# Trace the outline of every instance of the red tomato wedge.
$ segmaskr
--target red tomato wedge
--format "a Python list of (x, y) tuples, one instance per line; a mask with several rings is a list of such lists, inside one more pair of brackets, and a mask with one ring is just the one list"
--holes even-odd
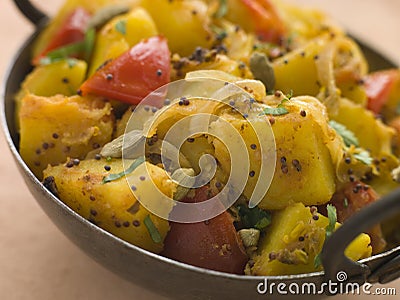
[(74, 43), (83, 41), (85, 37), (85, 33), (87, 28), (88, 23), (91, 17), (91, 14), (83, 8), (79, 7), (74, 10), (68, 15), (58, 31), (55, 34), (48, 44), (46, 48), (38, 56), (33, 59), (33, 64), (36, 65), (38, 64), (41, 58), (51, 51), (61, 47), (67, 45)]
[(285, 34), (286, 30), (283, 21), (281, 20), (275, 7), (269, 0), (241, 0), (242, 2), (250, 12), (251, 19), (254, 23), (255, 31), (257, 35), (262, 41), (267, 42), (279, 43)]
[[(171, 222), (171, 228), (164, 242), (164, 249), (161, 254), (169, 258), (192, 265), (223, 272), (238, 274), (243, 274), (245, 266), (248, 260), (246, 253), (234, 227), (232, 218), (227, 211), (210, 220), (203, 222), (188, 224), (177, 223)], [(181, 201), (188, 202), (201, 202), (208, 199), (208, 188), (201, 188), (197, 190), (194, 198), (186, 198)]]
[(80, 88), (82, 95), (92, 94), (136, 105), (151, 92), (170, 82), (170, 53), (166, 38), (157, 36), (142, 41), (123, 54), (103, 66), (88, 79)]
[(395, 82), (399, 80), (399, 71), (394, 69), (390, 69), (392, 70), (387, 70), (375, 72), (368, 75), (365, 80), (365, 88), (368, 99), (368, 109), (369, 109), (377, 114), (379, 113), (388, 100), (393, 87)]

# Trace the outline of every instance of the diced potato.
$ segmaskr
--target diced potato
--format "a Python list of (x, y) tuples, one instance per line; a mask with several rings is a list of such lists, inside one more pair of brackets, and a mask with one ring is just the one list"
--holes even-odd
[[(315, 257), (322, 249), (323, 244), (325, 240), (325, 229), (329, 223), (328, 218), (318, 214), (318, 220), (314, 220), (309, 208), (300, 203), (296, 203), (284, 209), (273, 214), (271, 224), (268, 228), (264, 238), (260, 242), (257, 256), (254, 259), (255, 264), (251, 269), (251, 275), (271, 276), (307, 273), (316, 271), (314, 264)], [(345, 251), (345, 255), (353, 260), (357, 260), (371, 256), (370, 237), (366, 234), (361, 234), (349, 245)]]
[[(339, 102), (339, 108), (337, 114), (330, 117), (332, 119), (344, 125), (355, 134), (359, 141), (360, 146), (371, 151), (371, 155), (377, 156), (383, 153), (386, 154), (391, 154), (391, 141), (395, 131), (381, 122), (383, 121), (375, 118), (374, 114), (360, 105), (343, 98)], [(367, 128), (369, 134), (364, 133)]]
[(124, 5), (133, 6), (140, 0), (65, 0), (64, 4), (59, 10), (57, 14), (51, 21), (48, 25), (36, 40), (33, 47), (33, 57), (35, 57), (41, 53), (46, 47), (49, 41), (61, 26), (65, 19), (75, 8), (80, 7), (85, 9), (92, 13), (103, 7), (113, 5)]
[[(298, 97), (286, 102), (285, 106), (290, 113), (283, 115), (271, 117), (273, 121), (272, 128), (275, 137), (277, 162), (272, 182), (267, 193), (259, 204), (260, 209), (281, 209), (295, 202), (301, 202), (307, 205), (316, 205), (323, 204), (329, 201), (335, 190), (335, 180), (334, 161), (330, 152), (335, 151), (334, 147), (341, 147), (341, 143), (336, 143), (337, 139), (336, 133), (326, 125), (326, 111), (324, 107), (317, 99), (309, 97)], [(250, 161), (250, 169), (255, 172), (255, 176), (249, 178), (243, 194), (249, 199), (258, 179), (261, 155), (257, 146), (256, 151), (249, 148), (251, 144), (258, 144), (257, 139), (254, 132), (245, 120), (231, 117), (227, 120), (238, 130), (247, 146), (247, 151), (251, 154)], [(228, 151), (219, 140), (212, 140), (215, 148), (215, 155), (224, 174), (228, 174), (231, 167), (230, 156)], [(227, 135), (222, 128), (217, 128), (220, 123), (216, 122), (212, 125), (221, 136)], [(305, 116), (300, 115), (303, 109)], [(259, 118), (265, 122), (264, 118)]]
[(64, 60), (47, 65), (38, 66), (26, 77), (21, 86), (21, 89), (15, 99), (16, 103), (16, 107), (15, 111), (16, 115), (17, 128), (19, 128), (19, 120), (18, 116), (20, 111), (21, 103), (22, 98), (27, 94), (30, 93), (34, 95), (47, 97), (59, 94), (70, 96), (74, 95), (85, 78), (87, 69), (87, 65), (85, 61), (72, 60), (68, 61)]
[[(304, 47), (293, 51), (288, 54), (276, 59), (273, 63), (274, 72), (276, 81), (275, 85), (275, 89), (280, 90), (287, 94), (293, 91), (293, 95), (297, 96), (300, 95), (307, 95), (316, 96), (320, 89), (321, 81), (320, 83), (315, 58), (323, 49), (325, 42), (323, 39), (317, 39), (310, 42)], [(305, 77), (308, 80), (304, 80)]]
[(97, 37), (93, 57), (91, 63), (89, 75), (93, 74), (97, 68), (104, 64), (107, 60), (112, 59), (117, 57), (139, 42), (143, 39), (157, 35), (158, 32), (154, 22), (149, 14), (143, 8), (136, 8), (128, 13), (114, 18), (105, 25), (98, 34)]
[(211, 33), (209, 28), (210, 20), (207, 11), (207, 6), (203, 1), (195, 0), (172, 1), (158, 0), (141, 0), (140, 4), (150, 13), (159, 31), (167, 38), (171, 53), (177, 53), (183, 56), (188, 56), (198, 47), (209, 48), (212, 42)]
[(69, 97), (58, 95), (51, 97), (39, 97), (28, 93), (22, 100), (20, 114), (20, 152), (22, 157), (29, 167), (38, 178), (42, 178), (42, 171), (46, 168), (48, 164), (58, 164), (64, 162), (67, 157), (80, 158), (84, 158), (87, 153), (95, 148), (99, 148), (104, 144), (110, 141), (113, 130), (113, 117), (110, 104), (99, 99), (95, 98), (85, 98), (77, 96)]
[[(158, 253), (163, 249), (163, 241), (169, 229), (168, 221), (155, 216), (137, 201), (125, 177), (103, 184), (103, 179), (106, 175), (119, 173), (124, 170), (122, 160), (114, 159), (110, 160), (82, 160), (78, 166), (68, 167), (61, 165), (53, 167), (49, 166), (44, 172), (45, 183), (50, 187), (53, 179), (56, 187), (56, 192), (59, 198), (80, 215), (118, 237), (144, 249)], [(176, 186), (167, 176), (166, 172), (161, 168), (147, 163), (143, 163), (131, 173), (127, 175), (130, 180), (135, 181), (136, 192), (142, 198), (157, 204), (159, 197), (158, 193), (152, 194), (148, 186), (149, 180), (133, 180), (145, 173), (143, 168), (148, 168), (154, 183), (168, 197), (172, 198)], [(157, 229), (161, 237), (161, 241), (156, 243), (152, 238), (144, 222), (146, 216), (150, 216), (151, 220)], [(104, 170), (106, 165), (110, 167), (110, 171)], [(170, 206), (166, 207), (169, 212), (172, 207), (172, 201)], [(129, 161), (124, 161), (125, 166), (129, 165)]]

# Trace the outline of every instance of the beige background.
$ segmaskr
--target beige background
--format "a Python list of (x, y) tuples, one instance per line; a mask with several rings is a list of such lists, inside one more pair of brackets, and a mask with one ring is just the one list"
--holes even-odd
[[(25, 186), (13, 161), (2, 134), (0, 134), (0, 293), (0, 299), (98, 299), (164, 299), (148, 291), (144, 290), (121, 279), (90, 259), (68, 240), (62, 234), (43, 213)], [(324, 8), (342, 24), (375, 45), (400, 65), (400, 0), (292, 0), (290, 1)], [(1, 0), (0, 9), (0, 74), (2, 78), (14, 53), (25, 38), (33, 31), (33, 27), (18, 13), (11, 0)], [(55, 11), (62, 0), (35, 0), (37, 4), (50, 13)], [(400, 280), (386, 286), (397, 287), (397, 293), (400, 294)], [(368, 299), (394, 299), (398, 297), (369, 296)], [(335, 298), (340, 300), (359, 298), (354, 296), (340, 296)]]

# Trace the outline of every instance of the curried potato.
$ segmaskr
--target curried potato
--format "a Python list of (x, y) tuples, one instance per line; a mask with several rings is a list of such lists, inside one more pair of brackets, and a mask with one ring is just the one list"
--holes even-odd
[(16, 107), (15, 111), (16, 115), (17, 128), (19, 128), (19, 120), (18, 116), (20, 112), (21, 103), (22, 99), (26, 94), (30, 93), (37, 96), (43, 96), (47, 97), (59, 94), (70, 96), (74, 95), (85, 78), (87, 69), (87, 65), (85, 61), (71, 60), (67, 61), (63, 60), (47, 65), (43, 65), (36, 68), (26, 77), (21, 86), (21, 89), (15, 98), (16, 103)]
[[(266, 195), (258, 205), (263, 209), (281, 209), (295, 202), (301, 202), (307, 205), (323, 204), (329, 201), (335, 190), (335, 183), (334, 162), (330, 151), (337, 146), (337, 134), (326, 125), (326, 109), (317, 99), (310, 97), (299, 97), (285, 103), (289, 113), (285, 115), (270, 117), (275, 138), (277, 157), (277, 164), (271, 185)], [(249, 177), (243, 194), (249, 198), (258, 179), (260, 160), (259, 150), (250, 150), (250, 144), (257, 144), (257, 139), (245, 120), (231, 117), (229, 121), (239, 131), (247, 145), (249, 154), (255, 153), (251, 156), (250, 165), (255, 176)], [(212, 140), (215, 148), (215, 155), (219, 162), (223, 173), (228, 174), (231, 167), (228, 150), (217, 140)], [(214, 131), (224, 135), (223, 129), (218, 127), (218, 121), (211, 126), (215, 127)], [(314, 182), (318, 177), (318, 185)], [(301, 111), (306, 113), (302, 116)], [(266, 120), (259, 118), (264, 122)]]
[[(362, 106), (344, 98), (339, 99), (339, 107), (337, 115), (332, 115), (331, 118), (344, 125), (355, 134), (359, 141), (360, 146), (371, 151), (371, 155), (377, 156), (384, 154), (391, 154), (391, 141), (395, 131), (390, 127), (384, 124), (380, 120), (375, 118), (374, 114), (370, 110), (365, 110)], [(365, 129), (368, 128), (369, 134), (365, 134)], [(357, 118), (353, 117), (357, 115)]]
[(90, 68), (89, 75), (91, 75), (103, 64), (110, 59), (114, 59), (142, 40), (143, 39), (157, 35), (157, 29), (150, 15), (143, 8), (134, 8), (131, 12), (114, 18), (107, 23), (100, 31), (97, 36), (94, 52)]
[(42, 178), (42, 171), (46, 168), (48, 164), (54, 165), (59, 164), (65, 161), (67, 157), (80, 158), (84, 158), (88, 152), (101, 146), (110, 141), (112, 135), (114, 124), (113, 117), (110, 104), (98, 98), (89, 98), (77, 96), (69, 97), (58, 95), (51, 97), (41, 97), (30, 94), (28, 94), (22, 99), (19, 117), (20, 125), (20, 152), (22, 157), (29, 167), (38, 178)]
[(207, 13), (207, 6), (203, 1), (195, 0), (172, 1), (158, 0), (141, 0), (140, 5), (148, 11), (152, 17), (158, 29), (168, 40), (171, 53), (177, 53), (184, 56), (190, 55), (194, 51), (196, 47), (201, 47), (208, 48), (212, 45), (211, 33), (209, 27), (210, 19)]
[[(163, 249), (163, 241), (169, 229), (169, 222), (154, 215), (137, 201), (125, 177), (103, 184), (103, 178), (110, 174), (116, 174), (123, 171), (123, 164), (121, 159), (113, 159), (109, 162), (105, 159), (99, 160), (91, 160), (83, 160), (79, 164), (68, 167), (68, 165), (50, 166), (44, 171), (45, 184), (50, 185), (54, 182), (57, 189), (52, 191), (57, 193), (59, 198), (80, 215), (126, 241), (150, 251), (158, 253)], [(143, 168), (149, 168), (152, 179), (162, 192), (172, 198), (175, 191), (175, 185), (168, 177), (164, 170), (156, 166), (147, 163), (139, 166), (131, 173), (127, 175), (129, 178), (138, 177), (145, 173)], [(157, 202), (158, 195), (150, 193), (151, 189), (146, 188), (149, 180), (138, 180), (135, 184), (136, 190), (141, 197)], [(151, 236), (144, 222), (148, 215), (161, 237), (161, 241), (155, 242), (156, 238)], [(172, 205), (165, 208), (170, 210)]]
[(66, 0), (65, 2), (56, 15), (45, 29), (36, 40), (33, 46), (32, 54), (34, 58), (41, 53), (46, 48), (48, 43), (60, 27), (70, 12), (79, 7), (86, 9), (89, 13), (93, 13), (102, 8), (107, 7), (105, 6), (122, 5), (132, 6), (139, 1), (137, 0)]
[[(328, 218), (318, 214), (312, 214), (309, 208), (300, 203), (296, 203), (282, 210), (275, 213), (272, 217), (272, 222), (265, 235), (259, 245), (258, 254), (254, 259), (254, 265), (251, 269), (251, 275), (269, 276), (307, 273), (315, 271), (314, 262), (315, 256), (321, 251), (325, 238), (325, 229), (329, 223)], [(371, 256), (370, 237), (366, 234), (361, 234), (349, 245), (345, 252), (346, 256), (353, 260), (357, 260)]]

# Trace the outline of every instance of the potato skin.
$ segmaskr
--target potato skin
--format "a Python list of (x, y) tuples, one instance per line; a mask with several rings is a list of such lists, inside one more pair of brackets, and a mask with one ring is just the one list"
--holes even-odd
[[(147, 228), (144, 223), (144, 219), (149, 216), (160, 234), (163, 241), (169, 229), (169, 222), (152, 214), (137, 201), (125, 177), (103, 184), (103, 178), (109, 174), (115, 174), (123, 171), (123, 164), (121, 159), (113, 159), (112, 161), (91, 159), (82, 161), (77, 165), (66, 164), (53, 167), (49, 166), (44, 172), (44, 181), (48, 187), (52, 180), (55, 184), (57, 196), (72, 209), (85, 218), (102, 228), (122, 239), (149, 251), (159, 253), (163, 248), (163, 243), (155, 243), (152, 239)], [(175, 190), (175, 185), (166, 176), (164, 170), (153, 165), (146, 163), (146, 167), (150, 170), (153, 179), (162, 192), (171, 197)], [(143, 164), (128, 176), (139, 176), (142, 172), (145, 165)], [(145, 189), (146, 180), (142, 185), (136, 184), (137, 190)], [(151, 198), (156, 201), (154, 195), (143, 195)], [(105, 170), (111, 168), (109, 172)]]

